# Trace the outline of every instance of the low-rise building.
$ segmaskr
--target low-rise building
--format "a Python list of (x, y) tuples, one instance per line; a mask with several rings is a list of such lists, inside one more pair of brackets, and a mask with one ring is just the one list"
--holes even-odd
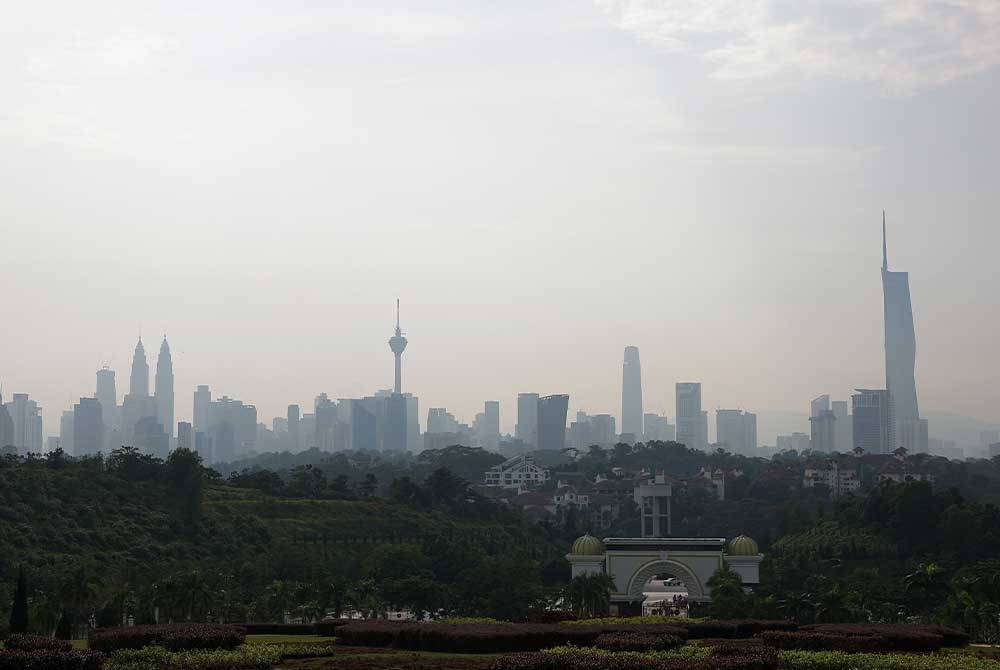
[(832, 460), (824, 464), (806, 467), (803, 474), (803, 485), (806, 489), (822, 485), (828, 487), (831, 498), (836, 499), (846, 495), (854, 495), (861, 487), (861, 482), (856, 468), (848, 467), (842, 467), (837, 460)]
[(535, 463), (531, 456), (527, 454), (522, 454), (509, 459), (500, 464), (489, 469), (484, 476), (485, 486), (521, 490), (533, 489), (549, 480), (549, 471)]

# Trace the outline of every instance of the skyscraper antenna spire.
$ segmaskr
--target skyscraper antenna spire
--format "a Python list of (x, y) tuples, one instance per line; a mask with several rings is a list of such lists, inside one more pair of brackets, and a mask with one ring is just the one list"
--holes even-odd
[(400, 329), (400, 300), (401, 299), (397, 298), (397, 319), (396, 330), (399, 331)]
[(885, 210), (883, 210), (882, 232), (883, 234), (883, 264), (882, 269), (887, 271), (887, 250), (886, 229)]

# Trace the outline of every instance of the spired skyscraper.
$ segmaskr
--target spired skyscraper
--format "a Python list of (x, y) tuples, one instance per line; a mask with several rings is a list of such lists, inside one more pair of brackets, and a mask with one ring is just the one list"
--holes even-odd
[(889, 407), (895, 443), (890, 443), (890, 450), (900, 445), (912, 453), (926, 453), (928, 446), (927, 421), (920, 418), (915, 382), (915, 335), (908, 277), (907, 272), (896, 272), (888, 270), (885, 214), (883, 210), (883, 253), (882, 276), (884, 299), (884, 324), (886, 387), (889, 394)]
[(634, 346), (627, 346), (624, 351), (622, 386), (622, 400), (621, 433), (625, 435), (631, 435), (632, 442), (642, 440), (644, 435), (643, 424), (642, 391), (640, 361), (638, 348)]
[(155, 381), (155, 398), (158, 418), (163, 430), (167, 435), (172, 437), (174, 432), (174, 377), (172, 367), (172, 358), (166, 336), (164, 335), (157, 361)]

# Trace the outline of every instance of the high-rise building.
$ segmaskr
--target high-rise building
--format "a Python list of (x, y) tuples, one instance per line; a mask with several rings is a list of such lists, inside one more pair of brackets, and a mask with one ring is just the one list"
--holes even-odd
[(810, 435), (811, 449), (818, 452), (829, 453), (836, 451), (836, 443), (835, 439), (836, 433), (839, 428), (836, 424), (836, 417), (833, 411), (825, 409), (810, 417)]
[(102, 416), (105, 434), (105, 449), (109, 449), (119, 445), (112, 444), (119, 422), (117, 416), (118, 410), (115, 375), (115, 371), (104, 365), (96, 374), (96, 382), (95, 397), (100, 402), (103, 414)]
[(155, 396), (158, 420), (168, 436), (172, 436), (174, 424), (174, 377), (172, 367), (172, 358), (166, 336), (164, 336), (158, 356), (155, 380)]
[(0, 449), (7, 447), (14, 447), (14, 435), (15, 433), (13, 420), (6, 406), (3, 402), (2, 393), (2, 389), (0, 389)]
[(74, 410), (64, 410), (60, 417), (60, 446), (67, 455), (75, 455), (74, 444), (74, 434), (75, 428), (74, 423), (75, 419), (74, 414)]
[(488, 400), (484, 404), (482, 431), (480, 437), (480, 443), (483, 448), (493, 452), (498, 451), (499, 447), (500, 433), (500, 401)]
[(43, 444), (43, 429), (41, 407), (25, 393), (13, 393), (12, 400), (5, 405), (13, 425), (13, 441), (11, 446), (15, 447), (19, 453), (41, 453)]
[(133, 445), (142, 452), (156, 458), (166, 460), (169, 454), (169, 437), (155, 416), (149, 415), (143, 417), (135, 424)]
[(335, 451), (338, 447), (336, 437), (339, 412), (337, 403), (324, 392), (319, 394), (314, 400), (315, 427), (313, 440), (314, 446), (323, 451)]
[(140, 336), (135, 348), (133, 358), (130, 379), (130, 383), (129, 394), (136, 396), (149, 396), (149, 370), (144, 348), (142, 341)]
[(289, 448), (292, 452), (301, 450), (300, 441), (300, 407), (296, 404), (292, 404), (287, 407), (286, 420), (287, 418), (287, 431)]
[(209, 427), (209, 416), (212, 400), (212, 395), (208, 385), (199, 385), (194, 393), (193, 400), (193, 429), (196, 433), (201, 432), (207, 434)]
[(674, 441), (676, 438), (676, 427), (668, 422), (668, 416), (661, 416), (654, 413), (645, 413), (643, 424), (644, 429), (643, 440), (647, 443), (651, 441)]
[(636, 441), (643, 436), (643, 410), (640, 359), (638, 347), (633, 346), (627, 346), (624, 351), (622, 382), (622, 401), (621, 430), (623, 434), (631, 434)]
[(690, 448), (703, 450), (707, 449), (707, 431), (703, 427), (705, 420), (702, 414), (701, 383), (689, 382), (676, 383), (676, 440)]
[(177, 448), (192, 450), (194, 446), (193, 433), (193, 428), (191, 422), (178, 422), (177, 427)]
[(757, 423), (755, 414), (736, 409), (718, 409), (716, 416), (716, 443), (727, 448), (734, 454), (752, 455), (756, 453), (757, 445)]
[(537, 422), (538, 450), (560, 450), (565, 448), (566, 424), (568, 409), (569, 396), (564, 394), (558, 394), (538, 398)]
[(103, 410), (101, 403), (95, 398), (82, 397), (73, 410), (73, 439), (74, 455), (79, 456), (92, 455), (102, 451), (105, 445)]
[(568, 445), (579, 449), (584, 449), (591, 446), (609, 447), (615, 445), (617, 440), (615, 418), (609, 414), (589, 415), (581, 411), (576, 414), (576, 420), (571, 423), (569, 428)]
[(819, 396), (810, 402), (810, 417), (815, 417), (821, 415), (822, 413), (830, 410), (830, 397), (827, 393)]
[(892, 400), (888, 390), (857, 389), (857, 393), (852, 396), (853, 434), (854, 448), (860, 448), (870, 454), (888, 454), (893, 451), (895, 442), (893, 433), (894, 429)]
[(882, 278), (884, 297), (884, 316), (886, 387), (891, 399), (893, 429), (889, 451), (900, 445), (913, 453), (926, 453), (928, 449), (927, 423), (920, 418), (915, 381), (915, 360), (916, 354), (914, 324), (908, 278), (908, 273), (888, 270), (885, 214), (883, 210), (883, 253)]
[(515, 437), (534, 447), (538, 445), (538, 416), (539, 394), (535, 393), (519, 393), (517, 397), (517, 419), (515, 427)]
[(800, 453), (810, 448), (810, 435), (799, 432), (795, 432), (790, 435), (778, 435), (776, 438), (776, 448), (778, 452), (793, 450)]
[(832, 411), (835, 417), (835, 431), (834, 435), (835, 451), (845, 454), (850, 453), (853, 448), (853, 428), (849, 414), (849, 406), (847, 401), (834, 401), (831, 403)]
[(121, 433), (125, 443), (136, 445), (136, 427), (140, 420), (149, 417), (157, 418), (157, 407), (154, 399), (149, 396), (149, 370), (143, 343), (140, 337), (135, 347), (131, 370), (129, 392), (125, 395), (121, 410)]

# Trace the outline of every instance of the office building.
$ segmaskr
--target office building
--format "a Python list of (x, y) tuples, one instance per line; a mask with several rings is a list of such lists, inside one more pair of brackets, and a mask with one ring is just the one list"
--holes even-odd
[(75, 455), (74, 444), (74, 433), (75, 429), (74, 422), (74, 410), (65, 410), (61, 413), (60, 420), (60, 446), (67, 455)]
[(538, 450), (560, 450), (565, 448), (567, 419), (569, 396), (564, 394), (543, 396), (538, 399), (537, 420)]
[(535, 448), (538, 443), (538, 413), (539, 393), (519, 393), (517, 397), (517, 419), (515, 427), (515, 438), (521, 440)]
[(892, 428), (889, 432), (889, 453), (900, 445), (912, 453), (926, 453), (928, 449), (928, 430), (926, 421), (920, 418), (915, 381), (915, 368), (916, 354), (914, 324), (908, 278), (908, 273), (888, 270), (885, 216), (883, 211), (883, 253), (882, 274), (884, 307), (886, 389), (890, 398)]
[(100, 452), (104, 449), (105, 440), (102, 404), (95, 398), (87, 398), (83, 397), (73, 408), (73, 439), (74, 455), (79, 456), (92, 455)]
[(177, 448), (192, 450), (194, 446), (193, 433), (193, 427), (191, 423), (187, 422), (178, 422), (177, 427)]
[(143, 453), (163, 460), (167, 459), (170, 449), (170, 438), (155, 416), (144, 416), (135, 424), (133, 445)]
[(109, 450), (118, 446), (116, 437), (119, 431), (118, 408), (115, 375), (115, 371), (104, 365), (96, 374), (96, 382), (95, 397), (100, 402), (103, 414), (103, 421), (105, 433), (105, 449)]
[(661, 416), (654, 413), (645, 413), (643, 423), (644, 432), (643, 437), (644, 442), (659, 441), (674, 441), (676, 438), (676, 427), (668, 422), (668, 416)]
[(140, 420), (149, 417), (157, 418), (157, 409), (155, 399), (149, 396), (149, 371), (143, 343), (140, 337), (135, 347), (131, 370), (129, 392), (125, 395), (121, 410), (121, 434), (125, 443), (137, 446), (136, 441), (136, 427)]
[(705, 450), (707, 449), (707, 417), (703, 416), (702, 407), (701, 384), (692, 382), (676, 383), (676, 423), (677, 441), (691, 448)]
[(636, 440), (643, 436), (643, 411), (640, 361), (638, 348), (634, 346), (627, 346), (624, 351), (622, 382), (622, 401), (621, 430), (623, 434), (632, 434)]
[(893, 408), (890, 395), (887, 390), (857, 389), (857, 393), (852, 396), (852, 413), (854, 448), (859, 448), (870, 454), (890, 454), (894, 449), (895, 440), (894, 435)]
[(158, 356), (155, 380), (155, 400), (158, 420), (168, 436), (172, 436), (174, 425), (174, 378), (172, 366), (172, 358), (166, 336), (164, 336)]
[(826, 453), (833, 453), (836, 449), (836, 443), (835, 439), (836, 431), (840, 428), (836, 424), (836, 417), (833, 411), (829, 409), (818, 410), (818, 413), (810, 417), (810, 433), (811, 450)]
[(483, 448), (492, 451), (498, 451), (499, 447), (500, 433), (500, 405), (499, 401), (493, 400), (487, 400), (484, 404), (482, 431), (480, 438), (480, 443)]
[(288, 448), (293, 452), (302, 450), (300, 442), (300, 416), (301, 410), (299, 405), (292, 404), (287, 407), (286, 413), (287, 435)]
[(845, 454), (850, 453), (853, 448), (853, 426), (849, 414), (849, 405), (847, 401), (833, 401), (831, 405), (835, 420), (834, 439), (835, 451)]
[(820, 415), (824, 412), (831, 410), (830, 401), (830, 396), (826, 394), (819, 396), (810, 402), (810, 417), (815, 417)]
[(194, 393), (193, 400), (193, 429), (196, 433), (201, 432), (207, 434), (209, 426), (209, 415), (212, 399), (212, 395), (208, 385), (199, 385)]
[(732, 454), (754, 455), (757, 447), (757, 418), (755, 414), (736, 409), (718, 409), (716, 416), (716, 442), (718, 446), (728, 449)]
[(13, 420), (6, 406), (3, 402), (2, 393), (0, 389), (0, 449), (7, 447), (14, 448), (15, 432)]
[(5, 405), (13, 427), (13, 438), (12, 445), (20, 454), (35, 453), (41, 453), (43, 444), (43, 429), (41, 407), (25, 393), (14, 393), (11, 400)]
[(778, 452), (787, 451), (795, 451), (800, 453), (809, 449), (811, 445), (810, 435), (799, 432), (795, 432), (789, 435), (778, 435), (776, 439), (776, 448)]
[(570, 423), (567, 441), (567, 446), (579, 449), (586, 449), (591, 446), (606, 448), (613, 446), (617, 442), (616, 425), (615, 417), (607, 414), (589, 415), (584, 412), (577, 412), (575, 421)]

